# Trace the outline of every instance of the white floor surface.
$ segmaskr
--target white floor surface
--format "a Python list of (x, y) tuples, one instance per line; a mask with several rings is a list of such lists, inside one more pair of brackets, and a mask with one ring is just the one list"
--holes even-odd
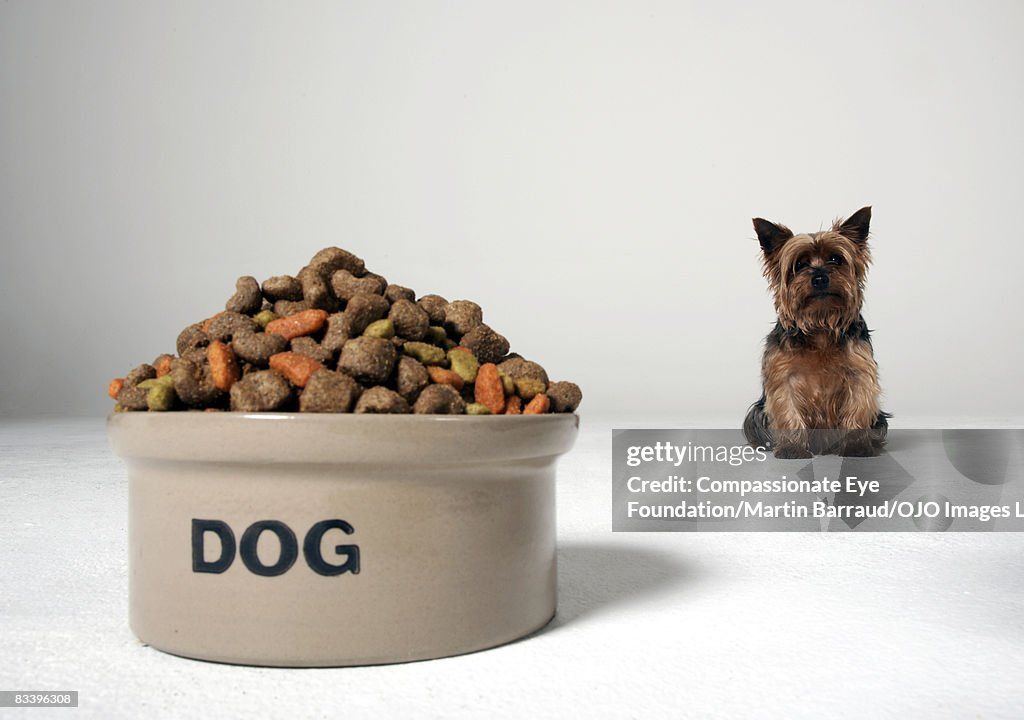
[(128, 629), (126, 470), (107, 447), (103, 420), (0, 421), (0, 690), (78, 690), (78, 709), (0, 709), (0, 717), (123, 718), (195, 717), (466, 718), (677, 718), (874, 718), (1024, 718), (1024, 535), (1013, 533), (969, 534), (611, 533), (611, 425), (583, 424), (576, 448), (560, 462), (558, 484), (560, 607), (554, 622), (526, 640), (460, 657), (401, 665), (339, 669), (271, 669), (220, 665), (174, 657), (140, 644)]

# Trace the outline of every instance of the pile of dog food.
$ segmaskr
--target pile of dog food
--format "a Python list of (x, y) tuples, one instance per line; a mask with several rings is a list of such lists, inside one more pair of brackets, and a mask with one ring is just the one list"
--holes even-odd
[(570, 382), (550, 382), (543, 366), (510, 352), (509, 341), (484, 323), (481, 306), (467, 300), (449, 301), (434, 293), (417, 299), (414, 291), (366, 270), (363, 259), (333, 246), (318, 252), (296, 276), (274, 276), (260, 284), (251, 276), (240, 277), (224, 311), (185, 328), (177, 338), (176, 355), (164, 354), (111, 381), (107, 394), (116, 401), (115, 411), (226, 410), (249, 412), (272, 411), (499, 415), (573, 413), (583, 398), (578, 386)]

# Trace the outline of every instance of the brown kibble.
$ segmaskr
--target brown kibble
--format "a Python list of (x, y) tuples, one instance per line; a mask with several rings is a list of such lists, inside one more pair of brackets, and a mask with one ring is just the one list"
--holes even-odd
[(125, 384), (118, 393), (116, 399), (117, 403), (124, 409), (137, 411), (148, 410), (148, 404), (147, 399), (149, 390), (145, 388), (141, 388)]
[(363, 293), (359, 293), (349, 299), (344, 312), (344, 327), (350, 337), (356, 337), (362, 334), (369, 324), (386, 316), (390, 307), (388, 301), (381, 296)]
[(466, 403), (454, 387), (444, 384), (434, 384), (427, 387), (421, 392), (413, 407), (413, 412), (417, 414), (465, 414)]
[(410, 403), (414, 402), (420, 393), (429, 383), (430, 377), (425, 366), (417, 360), (409, 356), (400, 355), (397, 362), (396, 379), (396, 386), (397, 392)]
[(211, 340), (218, 340), (222, 342), (228, 342), (238, 335), (258, 331), (258, 325), (251, 317), (237, 312), (223, 311), (210, 320), (206, 330)]
[(446, 330), (453, 339), (458, 339), (475, 327), (482, 323), (482, 310), (479, 305), (474, 302), (466, 300), (456, 300), (445, 305), (445, 316), (444, 325)]
[(222, 315), (225, 311), (220, 311), (214, 315), (204, 320), (201, 326), (202, 331), (208, 333), (211, 322), (216, 318)]
[(314, 268), (326, 279), (330, 278), (336, 271), (343, 269), (358, 277), (365, 273), (365, 263), (361, 258), (345, 250), (335, 247), (328, 247), (317, 252), (310, 261), (309, 265)]
[(546, 393), (550, 399), (552, 412), (561, 413), (570, 413), (575, 411), (578, 407), (582, 400), (582, 392), (578, 385), (574, 383), (566, 381), (560, 381), (549, 384)]
[(322, 364), (307, 356), (294, 352), (283, 352), (271, 356), (269, 360), (270, 369), (275, 370), (285, 377), (294, 385), (301, 388), (305, 387), (311, 375), (317, 371), (325, 368)]
[(385, 387), (379, 385), (370, 388), (362, 393), (354, 409), (355, 414), (407, 414), (412, 412), (408, 402), (399, 394)]
[(288, 343), (282, 336), (274, 334), (267, 334), (263, 332), (255, 332), (236, 335), (232, 341), (232, 348), (237, 356), (248, 363), (259, 366), (266, 367), (271, 356), (286, 350)]
[(474, 397), (475, 401), (488, 407), (492, 414), (501, 414), (505, 405), (505, 398), (503, 386), (500, 378), (497, 366), (492, 363), (486, 363), (481, 365), (477, 373), (474, 388)]
[(337, 311), (340, 306), (336, 298), (333, 294), (326, 280), (314, 266), (307, 266), (299, 272), (297, 278), (301, 285), (304, 301), (309, 303), (310, 307), (331, 311)]
[(321, 346), (333, 354), (339, 351), (351, 336), (348, 330), (347, 322), (343, 311), (329, 315), (327, 323), (327, 329), (321, 342)]
[(289, 317), (313, 308), (312, 304), (308, 301), (304, 300), (295, 301), (285, 300), (278, 300), (272, 305), (273, 312), (280, 318)]
[(290, 349), (295, 352), (305, 355), (325, 365), (334, 359), (333, 353), (325, 348), (310, 336), (301, 336), (292, 340), (290, 344)]
[(378, 276), (368, 275), (364, 277), (357, 277), (350, 272), (342, 269), (335, 272), (330, 279), (330, 285), (337, 298), (343, 301), (348, 301), (357, 294), (383, 295), (386, 285)]
[(228, 392), (233, 384), (241, 378), (241, 370), (232, 347), (219, 341), (214, 341), (207, 347), (207, 357), (213, 384), (221, 391)]
[(522, 403), (521, 398), (513, 394), (506, 399), (506, 403), (505, 414), (510, 415), (522, 415)]
[(299, 412), (342, 413), (350, 412), (361, 393), (362, 388), (356, 381), (344, 373), (321, 369), (313, 373), (306, 385), (299, 398)]
[(193, 407), (202, 407), (213, 404), (221, 398), (222, 392), (214, 383), (209, 364), (206, 360), (205, 352), (194, 352), (188, 356), (173, 360), (170, 374), (174, 387), (175, 392), (184, 404)]
[(329, 314), (323, 309), (310, 309), (287, 317), (282, 317), (268, 323), (265, 329), (265, 334), (277, 334), (287, 340), (306, 335), (310, 335), (319, 331), (327, 320)]
[(378, 274), (373, 272), (368, 271), (362, 276), (376, 280), (380, 285), (382, 289), (380, 294), (383, 294), (383, 289), (385, 289), (389, 283), (386, 278)]
[(445, 321), (445, 306), (449, 303), (444, 297), (434, 294), (429, 294), (422, 297), (417, 301), (417, 305), (427, 313), (430, 321), (431, 325), (443, 326)]
[(363, 336), (349, 340), (343, 345), (337, 368), (365, 384), (380, 384), (388, 381), (397, 361), (397, 351), (389, 341), (377, 338)]
[(263, 370), (246, 375), (232, 386), (230, 393), (230, 406), (232, 411), (255, 412), (264, 412), (278, 409), (291, 398), (292, 392), (288, 382), (283, 376), (273, 370)]
[(457, 390), (461, 390), (464, 385), (464, 380), (457, 374), (450, 370), (435, 366), (426, 367), (426, 369), (431, 381), (438, 384), (443, 384), (452, 386)]
[(401, 299), (407, 300), (414, 303), (415, 301), (415, 292), (409, 288), (394, 284), (390, 284), (385, 287), (384, 296), (389, 302), (394, 303)]
[(146, 380), (151, 379), (156, 377), (156, 369), (151, 365), (147, 363), (142, 363), (127, 374), (124, 381), (124, 385), (128, 387), (133, 387)]
[(188, 351), (179, 358), (174, 358), (172, 361), (172, 371), (175, 362), (179, 359), (188, 359), (197, 362), (201, 364), (206, 362), (206, 346), (196, 348)]
[(117, 400), (118, 395), (123, 387), (125, 382), (124, 378), (113, 378), (108, 385), (108, 395), (112, 400)]
[(387, 318), (392, 321), (396, 335), (405, 339), (417, 341), (426, 337), (429, 327), (429, 317), (427, 313), (410, 300), (405, 298), (399, 298), (393, 302)]
[(302, 287), (300, 282), (294, 277), (287, 275), (274, 276), (264, 281), (262, 288), (263, 295), (271, 302), (275, 302), (279, 300), (298, 301), (302, 299)]
[(187, 327), (178, 335), (176, 343), (176, 351), (179, 356), (185, 355), (188, 351), (200, 348), (204, 348), (210, 343), (210, 337), (202, 328), (202, 323), (196, 323)]
[(522, 415), (537, 414), (543, 414), (548, 412), (550, 405), (550, 401), (547, 395), (542, 393), (535, 396), (523, 409)]
[(262, 306), (263, 296), (258, 281), (252, 276), (241, 276), (236, 282), (236, 293), (225, 303), (225, 310), (245, 314), (253, 314), (259, 311)]
[(495, 332), (487, 324), (480, 324), (473, 328), (462, 337), (460, 344), (470, 350), (477, 358), (481, 362), (497, 363), (509, 352), (509, 342), (505, 337)]

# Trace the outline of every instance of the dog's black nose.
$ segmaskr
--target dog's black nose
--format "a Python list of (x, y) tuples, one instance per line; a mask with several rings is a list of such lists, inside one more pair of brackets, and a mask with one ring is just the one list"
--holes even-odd
[(826, 270), (814, 270), (811, 281), (812, 288), (816, 290), (826, 290), (829, 286), (829, 276)]

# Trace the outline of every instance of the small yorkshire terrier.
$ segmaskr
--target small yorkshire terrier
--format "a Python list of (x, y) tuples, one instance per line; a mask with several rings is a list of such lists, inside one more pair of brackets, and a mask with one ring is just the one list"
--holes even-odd
[(868, 329), (861, 313), (865, 276), (870, 260), (868, 241), (871, 207), (864, 207), (845, 220), (836, 220), (828, 231), (795, 235), (786, 227), (757, 217), (752, 220), (763, 254), (763, 271), (773, 293), (778, 322), (767, 337), (762, 366), (763, 394), (751, 407), (744, 422), (744, 432), (749, 443), (771, 448), (777, 458), (807, 458), (815, 454), (837, 453), (844, 456), (877, 456), (885, 441), (888, 414), (880, 410), (880, 387)]

